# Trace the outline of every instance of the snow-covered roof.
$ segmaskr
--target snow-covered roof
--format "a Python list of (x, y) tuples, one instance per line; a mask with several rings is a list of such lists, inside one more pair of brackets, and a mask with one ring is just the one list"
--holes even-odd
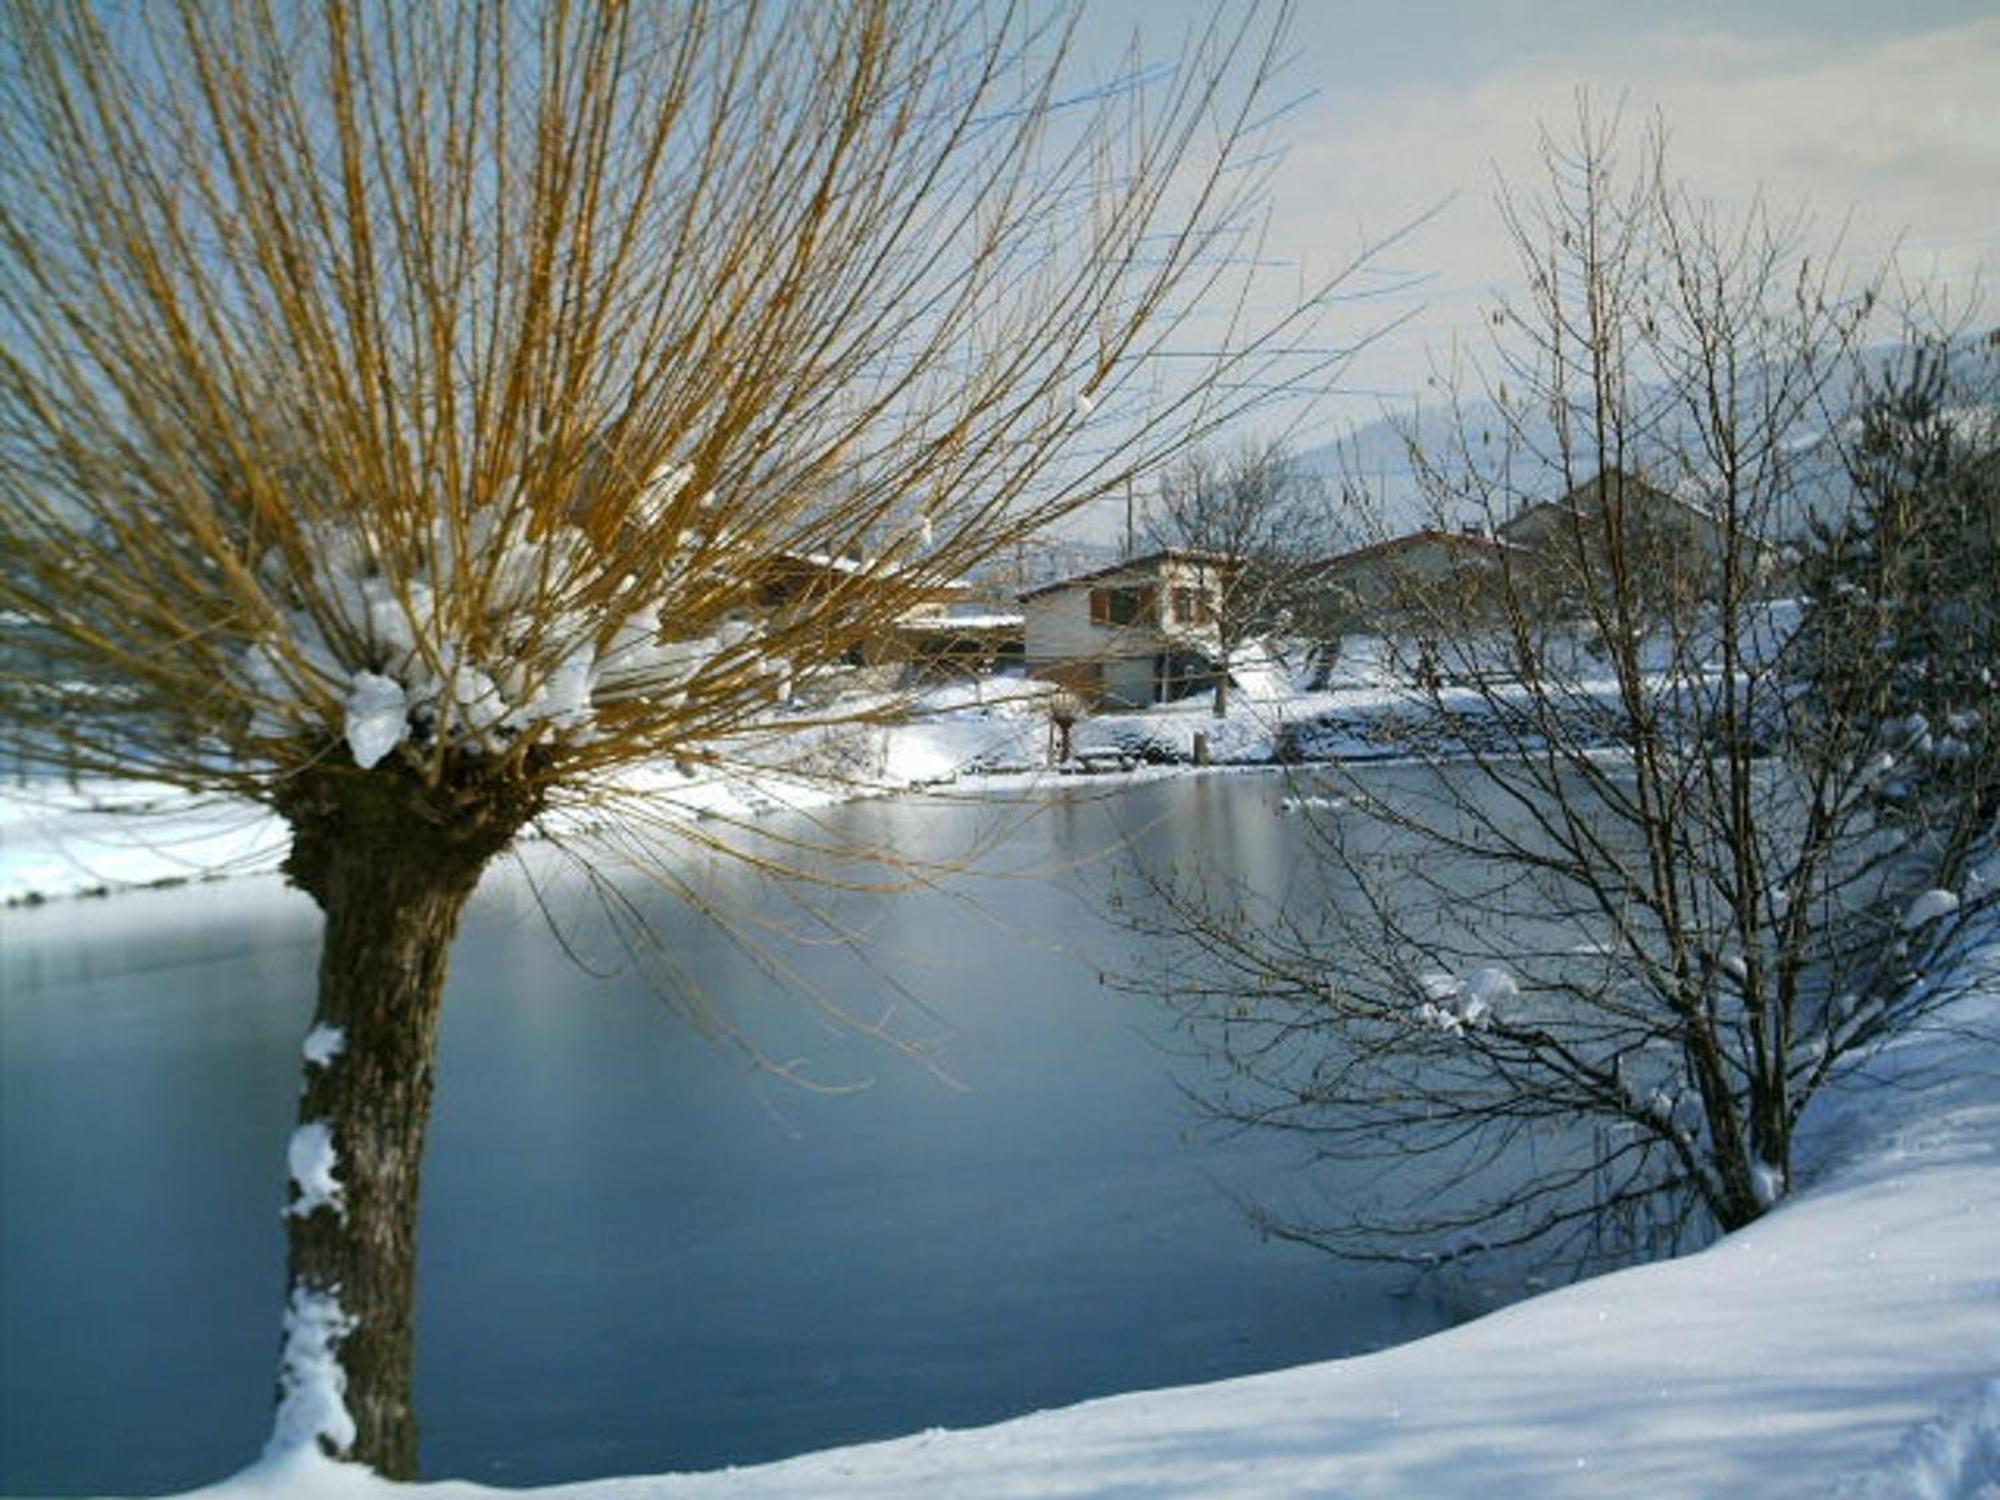
[(897, 629), (908, 632), (932, 634), (950, 632), (980, 633), (1019, 630), (1024, 627), (1024, 616), (1018, 612), (969, 611), (939, 615), (911, 617), (898, 622)]
[[(881, 556), (870, 558), (823, 552), (780, 551), (761, 560), (759, 567), (789, 567), (884, 581), (906, 579), (920, 570)], [(971, 588), (970, 581), (962, 577), (924, 581), (923, 586), (942, 591), (962, 591)]]
[(1498, 526), (1497, 533), (1502, 540), (1512, 540), (1510, 535), (1531, 519), (1549, 514), (1578, 515), (1605, 490), (1608, 478), (1622, 494), (1630, 494), (1643, 502), (1668, 504), (1705, 523), (1713, 524), (1714, 518), (1708, 506), (1653, 481), (1615, 469), (1606, 469), (1577, 484), (1559, 498), (1531, 503)]

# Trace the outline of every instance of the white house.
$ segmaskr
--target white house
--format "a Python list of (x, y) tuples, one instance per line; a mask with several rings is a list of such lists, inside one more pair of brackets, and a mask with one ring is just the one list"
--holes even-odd
[(1223, 555), (1182, 549), (1166, 549), (1041, 586), (1021, 594), (1026, 666), (1032, 674), (1064, 685), (1095, 706), (1140, 707), (1212, 690), (1221, 647), (1216, 620), (1226, 581), (1239, 565)]

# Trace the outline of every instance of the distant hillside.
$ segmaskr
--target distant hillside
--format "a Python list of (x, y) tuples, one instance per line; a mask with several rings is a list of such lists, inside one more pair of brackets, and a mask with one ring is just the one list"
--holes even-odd
[[(1335, 551), (1431, 525), (1483, 524), (1487, 518), (1475, 511), (1449, 509), (1440, 516), (1419, 483), (1409, 455), (1412, 436), (1426, 453), (1442, 456), (1454, 451), (1453, 418), (1436, 400), (1362, 425), (1340, 439), (1300, 451), (1294, 462), (1323, 481), (1330, 499), (1354, 490), (1366, 498), (1360, 509), (1336, 507), (1328, 520), (1327, 549)], [(1879, 381), (1909, 350), (1885, 343), (1866, 352), (1859, 373), (1849, 375), (1829, 401), (1830, 411), (1798, 424), (1786, 439), (1795, 468), (1789, 505), (1777, 526), (1782, 535), (1801, 535), (1810, 515), (1837, 516), (1847, 504), (1847, 487), (1831, 437), (1835, 422), (1850, 421), (1865, 383)], [(1072, 521), (993, 570), (1015, 586), (1027, 586), (1110, 562), (1124, 551), (1123, 526), (1109, 504)], [(1462, 413), (1474, 458), (1495, 473), (1507, 455), (1499, 409), (1492, 401), (1468, 402)], [(1961, 339), (1953, 357), (1984, 384), (1985, 402), (2000, 392), (2000, 344), (1992, 332)], [(1515, 454), (1514, 491), (1520, 505), (1552, 497), (1557, 486), (1551, 460)], [(1558, 448), (1554, 426), (1545, 414), (1524, 426), (1517, 446), (1527, 454), (1554, 455)], [(1667, 483), (1682, 467), (1663, 440), (1639, 464), (1656, 483)], [(1674, 485), (1694, 502), (1702, 498), (1699, 484)], [(1682, 437), (1689, 450), (1699, 449), (1689, 432)]]
[[(1485, 521), (1480, 513), (1450, 509), (1438, 516), (1434, 498), (1424, 493), (1411, 459), (1411, 441), (1446, 469), (1457, 461), (1453, 417), (1439, 402), (1367, 424), (1345, 438), (1300, 452), (1297, 463), (1323, 480), (1332, 496), (1351, 490), (1368, 498), (1361, 515), (1343, 514), (1336, 524), (1356, 541), (1441, 524), (1451, 527)], [(1798, 422), (1785, 440), (1795, 466), (1792, 494), (1778, 528), (1785, 535), (1802, 533), (1809, 515), (1836, 516), (1846, 505), (1847, 488), (1831, 438), (1834, 422), (1851, 421), (1866, 383), (1878, 381), (1909, 351), (1895, 344), (1867, 350), (1860, 373), (1849, 376), (1832, 396), (1829, 412)], [(1547, 497), (1556, 487), (1553, 456), (1560, 451), (1554, 422), (1544, 413), (1525, 420), (1512, 457), (1512, 489), (1521, 504)], [(1499, 407), (1491, 401), (1477, 401), (1461, 409), (1471, 460), (1496, 480), (1508, 455)], [(1641, 450), (1637, 464), (1657, 482), (1669, 482), (1686, 467), (1672, 450), (1699, 451), (1694, 432), (1662, 434), (1649, 454)], [(1993, 394), (2000, 356), (1990, 335), (1968, 336), (1954, 354), (1985, 378), (1987, 399)], [(1698, 482), (1673, 486), (1698, 503), (1703, 497)]]

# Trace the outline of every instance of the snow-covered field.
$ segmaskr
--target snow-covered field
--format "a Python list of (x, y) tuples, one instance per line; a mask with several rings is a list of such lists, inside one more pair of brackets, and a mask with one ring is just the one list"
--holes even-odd
[[(795, 735), (775, 734), (743, 748), (741, 763), (726, 770), (653, 765), (625, 774), (622, 790), (681, 816), (741, 817), (951, 780), (973, 767), (1027, 768), (1046, 760), (1047, 729), (1039, 685), (999, 679), (936, 689), (917, 705), (919, 717), (895, 726), (808, 730)], [(0, 906), (277, 869), (287, 847), (281, 820), (257, 805), (223, 799), (197, 800), (168, 786), (108, 781), (19, 780), (0, 783)], [(567, 833), (596, 814), (588, 807), (550, 817), (555, 833)], [(783, 767), (791, 760), (810, 762), (789, 773)]]
[[(620, 790), (680, 816), (738, 818), (995, 772), (1016, 775), (1047, 770), (1050, 739), (1043, 684), (998, 677), (935, 688), (916, 702), (908, 722), (777, 732), (742, 747), (730, 769), (680, 768), (668, 762), (624, 773)], [(286, 849), (285, 831), (277, 818), (253, 804), (215, 799), (199, 801), (167, 787), (133, 782), (0, 781), (0, 906), (276, 869)], [(1335, 711), (1363, 713), (1394, 698), (1380, 688), (1355, 686), (1334, 693), (1290, 694), (1278, 673), (1246, 669), (1244, 685), (1225, 720), (1213, 717), (1206, 695), (1149, 712), (1099, 716), (1077, 726), (1077, 752), (1192, 761), (1196, 734), (1206, 734), (1216, 763), (1267, 763), (1286, 724)], [(559, 837), (599, 815), (593, 804), (544, 820)]]
[[(1201, 1387), (1119, 1396), (973, 1431), (938, 1432), (721, 1473), (599, 1480), (536, 1492), (591, 1500), (700, 1500), (721, 1496), (1298, 1495), (1467, 1500), (1501, 1497), (1825, 1497), (1829, 1500), (2000, 1500), (2000, 945), (1961, 957), (1955, 977), (1972, 983), (1937, 1033), (1912, 1038), (1808, 1117), (1806, 1185), (1767, 1219), (1700, 1254), (1549, 1293), (1448, 1332), (1382, 1353)], [(281, 830), (249, 808), (191, 806), (148, 788), (10, 788), (0, 800), (0, 896), (15, 899), (193, 876), (214, 866), (269, 868), (282, 853)], [(969, 765), (1034, 764), (1046, 726), (1031, 705), (980, 703), (977, 696), (885, 736), (868, 753), (869, 772), (883, 786), (942, 779)], [(452, 1481), (403, 1488), (308, 1453), (272, 1457), (201, 1494), (220, 1500), (478, 1496), (500, 1492)], [(1144, 717), (1148, 734), (1211, 733), (1222, 758), (1262, 759), (1283, 720), (1327, 706), (1252, 690), (1220, 727), (1199, 703)], [(740, 812), (829, 791), (781, 783), (725, 784), (661, 771), (660, 790), (690, 807)], [(1114, 745), (1123, 731), (1108, 718), (1088, 727)], [(1357, 707), (1371, 690), (1358, 684), (1331, 697)]]

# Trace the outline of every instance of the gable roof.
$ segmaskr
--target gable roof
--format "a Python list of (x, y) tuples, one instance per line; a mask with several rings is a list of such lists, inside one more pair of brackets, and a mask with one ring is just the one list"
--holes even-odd
[(1168, 547), (1024, 590), (1016, 596), (1023, 601), (1070, 588), (1093, 583), (1125, 573), (1147, 570), (1163, 563), (1181, 562), (1220, 567), (1238, 567), (1241, 560), (1226, 554), (1196, 549)]
[(1527, 505), (1496, 527), (1496, 535), (1503, 540), (1512, 541), (1511, 534), (1531, 520), (1552, 514), (1578, 517), (1609, 488), (1614, 488), (1623, 496), (1631, 496), (1643, 503), (1675, 508), (1690, 517), (1705, 523), (1712, 523), (1714, 518), (1704, 507), (1668, 489), (1616, 468), (1602, 470), (1577, 484), (1557, 499), (1540, 501)]
[(1517, 549), (1517, 545), (1479, 532), (1451, 531), (1438, 528), (1425, 528), (1413, 532), (1376, 541), (1352, 550), (1323, 559), (1312, 565), (1311, 572), (1327, 571), (1355, 563), (1391, 556), (1425, 545), (1441, 545), (1468, 549), (1495, 556), (1503, 550)]

